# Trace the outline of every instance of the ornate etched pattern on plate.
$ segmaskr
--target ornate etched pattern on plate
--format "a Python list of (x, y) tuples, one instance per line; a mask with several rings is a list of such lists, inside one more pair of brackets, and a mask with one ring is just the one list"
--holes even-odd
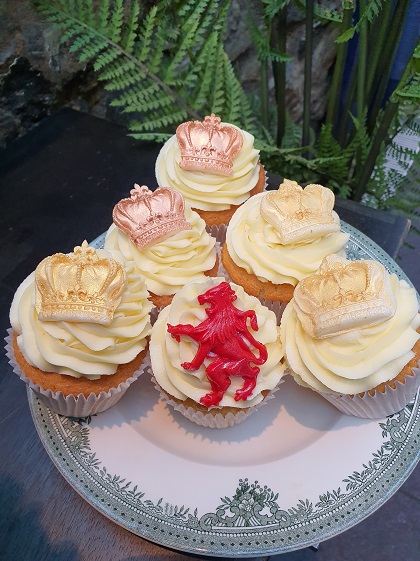
[[(91, 426), (95, 424), (95, 418), (75, 419), (63, 417), (51, 412), (29, 391), (28, 396), (33, 418), (40, 437), (53, 462), (68, 481), (90, 503), (113, 521), (139, 535), (160, 544), (183, 551), (229, 557), (259, 555), (283, 552), (308, 546), (338, 534), (364, 519), (386, 501), (406, 479), (417, 463), (420, 452), (420, 394), (400, 412), (376, 423), (382, 434), (382, 443), (366, 456), (357, 471), (350, 471), (337, 487), (323, 489), (317, 498), (299, 497), (293, 505), (283, 506), (278, 489), (264, 481), (249, 477), (246, 468), (236, 468), (240, 475), (229, 494), (215, 499), (217, 506), (210, 512), (203, 511), (198, 495), (194, 493), (186, 498), (185, 504), (173, 504), (165, 495), (154, 501), (148, 494), (147, 485), (135, 484), (110, 469), (91, 447)], [(380, 261), (391, 271), (404, 276), (394, 261), (371, 241), (348, 225), (342, 228), (351, 233), (346, 255), (352, 259), (375, 258)], [(94, 243), (100, 245), (104, 239), (98, 238)]]

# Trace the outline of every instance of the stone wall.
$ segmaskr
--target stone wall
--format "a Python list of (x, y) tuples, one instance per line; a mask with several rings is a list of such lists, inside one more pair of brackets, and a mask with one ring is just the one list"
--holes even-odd
[[(67, 106), (122, 123), (125, 117), (108, 105), (108, 94), (97, 81), (90, 64), (81, 65), (65, 46), (60, 46), (58, 33), (53, 31), (50, 24), (45, 24), (35, 9), (31, 0), (0, 0), (0, 147), (23, 134), (57, 107)], [(233, 0), (230, 10), (226, 41), (226, 49), (238, 72), (242, 83), (248, 91), (258, 91), (259, 67), (246, 22), (247, 0)], [(287, 106), (294, 121), (298, 121), (302, 118), (305, 26), (301, 12), (291, 5), (288, 14), (287, 52), (295, 58), (287, 66)], [(335, 56), (335, 30), (326, 26), (316, 26), (314, 37), (313, 81), (311, 110), (314, 122), (321, 119), (325, 112), (329, 72)], [(336, 5), (341, 3), (336, 1), (328, 3)], [(273, 79), (270, 83), (273, 89)]]
[[(231, 7), (225, 44), (227, 52), (239, 73), (242, 84), (249, 90), (258, 91), (259, 77), (259, 65), (247, 25), (247, 8), (248, 0), (233, 0)], [(298, 123), (302, 118), (303, 110), (305, 25), (303, 13), (293, 3), (288, 7), (287, 26), (287, 53), (293, 57), (293, 61), (287, 63), (286, 70), (286, 106), (293, 120)], [(327, 95), (329, 84), (329, 74), (336, 55), (336, 47), (335, 40), (338, 35), (337, 29), (325, 25), (315, 24), (313, 44), (311, 107), (311, 116), (314, 122), (321, 120), (326, 111)], [(337, 10), (341, 5), (341, 1), (331, 0), (323, 3)], [(274, 104), (274, 80), (270, 79), (270, 86), (271, 100)]]

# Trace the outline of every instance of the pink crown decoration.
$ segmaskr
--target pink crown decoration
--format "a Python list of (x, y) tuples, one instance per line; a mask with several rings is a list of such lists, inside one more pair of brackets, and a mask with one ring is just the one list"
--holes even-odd
[(38, 319), (42, 321), (59, 321), (96, 323), (108, 325), (112, 322), (115, 310), (119, 304), (126, 285), (126, 274), (124, 268), (105, 251), (106, 257), (100, 257), (95, 248), (90, 247), (85, 240), (81, 246), (74, 247), (74, 252), (68, 255), (60, 253), (55, 254), (44, 259), (36, 268), (35, 279), (35, 307), (38, 314)]
[(140, 249), (153, 245), (170, 237), (179, 231), (191, 229), (191, 225), (185, 218), (185, 203), (182, 194), (168, 187), (161, 187), (152, 192), (147, 186), (135, 184), (134, 188), (130, 192), (131, 198), (124, 198), (113, 208), (113, 220), (116, 226), (129, 237), (132, 242)]
[(235, 127), (221, 123), (221, 119), (213, 114), (206, 116), (203, 122), (199, 121), (189, 121), (178, 126), (176, 134), (181, 153), (181, 160), (179, 165), (182, 169), (190, 171), (209, 172), (217, 175), (232, 176), (233, 172), (233, 160), (241, 150), (243, 141), (241, 132)]

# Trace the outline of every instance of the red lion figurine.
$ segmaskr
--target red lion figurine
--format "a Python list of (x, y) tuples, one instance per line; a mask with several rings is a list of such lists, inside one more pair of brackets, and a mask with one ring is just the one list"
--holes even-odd
[[(216, 406), (220, 403), (224, 393), (231, 384), (230, 376), (241, 376), (244, 380), (243, 387), (235, 392), (235, 401), (246, 400), (256, 386), (256, 379), (260, 369), (256, 366), (251, 366), (251, 361), (255, 365), (265, 364), (268, 356), (266, 347), (255, 339), (248, 329), (247, 321), (250, 317), (250, 326), (254, 331), (258, 331), (258, 325), (256, 315), (253, 310), (241, 311), (232, 304), (237, 298), (233, 290), (227, 282), (223, 282), (198, 296), (198, 302), (202, 305), (206, 303), (211, 305), (205, 309), (208, 318), (195, 327), (190, 324), (179, 324), (175, 326), (168, 324), (168, 331), (179, 343), (181, 335), (187, 335), (199, 344), (197, 353), (191, 362), (185, 362), (180, 365), (185, 369), (191, 371), (197, 370), (203, 363), (206, 356), (214, 359), (206, 368), (206, 374), (211, 385), (212, 391), (199, 400), (205, 407)], [(259, 357), (255, 356), (250, 347), (255, 347), (259, 352)]]

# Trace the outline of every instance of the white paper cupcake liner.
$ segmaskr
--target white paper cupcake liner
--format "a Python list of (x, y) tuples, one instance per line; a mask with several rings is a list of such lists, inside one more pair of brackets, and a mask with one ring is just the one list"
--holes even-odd
[(156, 305), (151, 311), (150, 314), (150, 322), (152, 326), (153, 326), (156, 321), (158, 317), (160, 312), (163, 308), (162, 306), (157, 307)]
[(226, 415), (216, 412), (214, 408), (207, 413), (205, 413), (200, 410), (196, 410), (192, 407), (187, 407), (181, 403), (172, 399), (164, 390), (163, 392), (152, 374), (152, 381), (161, 397), (164, 401), (191, 421), (201, 426), (218, 429), (231, 427), (242, 422), (261, 407), (267, 403), (270, 399), (274, 398), (275, 393), (283, 382), (282, 378), (276, 387), (267, 394), (263, 400), (258, 404), (245, 409), (247, 410), (239, 409), (235, 414), (229, 411)]
[(226, 237), (227, 225), (222, 224), (224, 225), (217, 226), (215, 225), (206, 227), (206, 231), (221, 245), (226, 242)]
[(54, 412), (64, 416), (75, 417), (84, 417), (105, 411), (117, 403), (125, 393), (133, 382), (137, 380), (144, 370), (150, 363), (148, 359), (149, 355), (147, 354), (140, 367), (128, 378), (116, 388), (112, 388), (107, 392), (102, 391), (98, 395), (91, 393), (87, 398), (83, 394), (66, 396), (61, 392), (54, 392), (50, 390), (45, 390), (40, 386), (27, 377), (17, 362), (14, 354), (13, 345), (12, 329), (8, 329), (8, 335), (5, 339), (6, 343), (6, 354), (9, 359), (9, 363), (16, 374), (26, 383), (29, 388), (34, 391), (44, 404)]
[(405, 383), (396, 380), (396, 389), (387, 386), (384, 394), (378, 391), (372, 396), (366, 391), (362, 397), (359, 395), (350, 396), (346, 395), (337, 395), (319, 392), (319, 394), (342, 412), (348, 415), (371, 419), (382, 418), (400, 411), (409, 403), (413, 400), (420, 385), (420, 368), (412, 368), (414, 375), (405, 377)]
[(266, 307), (270, 310), (274, 312), (277, 321), (277, 325), (280, 325), (282, 315), (288, 303), (270, 301), (262, 298), (259, 298), (260, 302)]
[[(206, 231), (213, 237), (222, 245), (226, 240), (226, 235), (227, 225), (223, 224), (219, 226), (214, 225), (206, 227)], [(262, 167), (263, 167), (264, 171), (264, 186), (262, 191), (267, 191), (268, 181), (267, 173), (262, 163), (259, 162)]]

